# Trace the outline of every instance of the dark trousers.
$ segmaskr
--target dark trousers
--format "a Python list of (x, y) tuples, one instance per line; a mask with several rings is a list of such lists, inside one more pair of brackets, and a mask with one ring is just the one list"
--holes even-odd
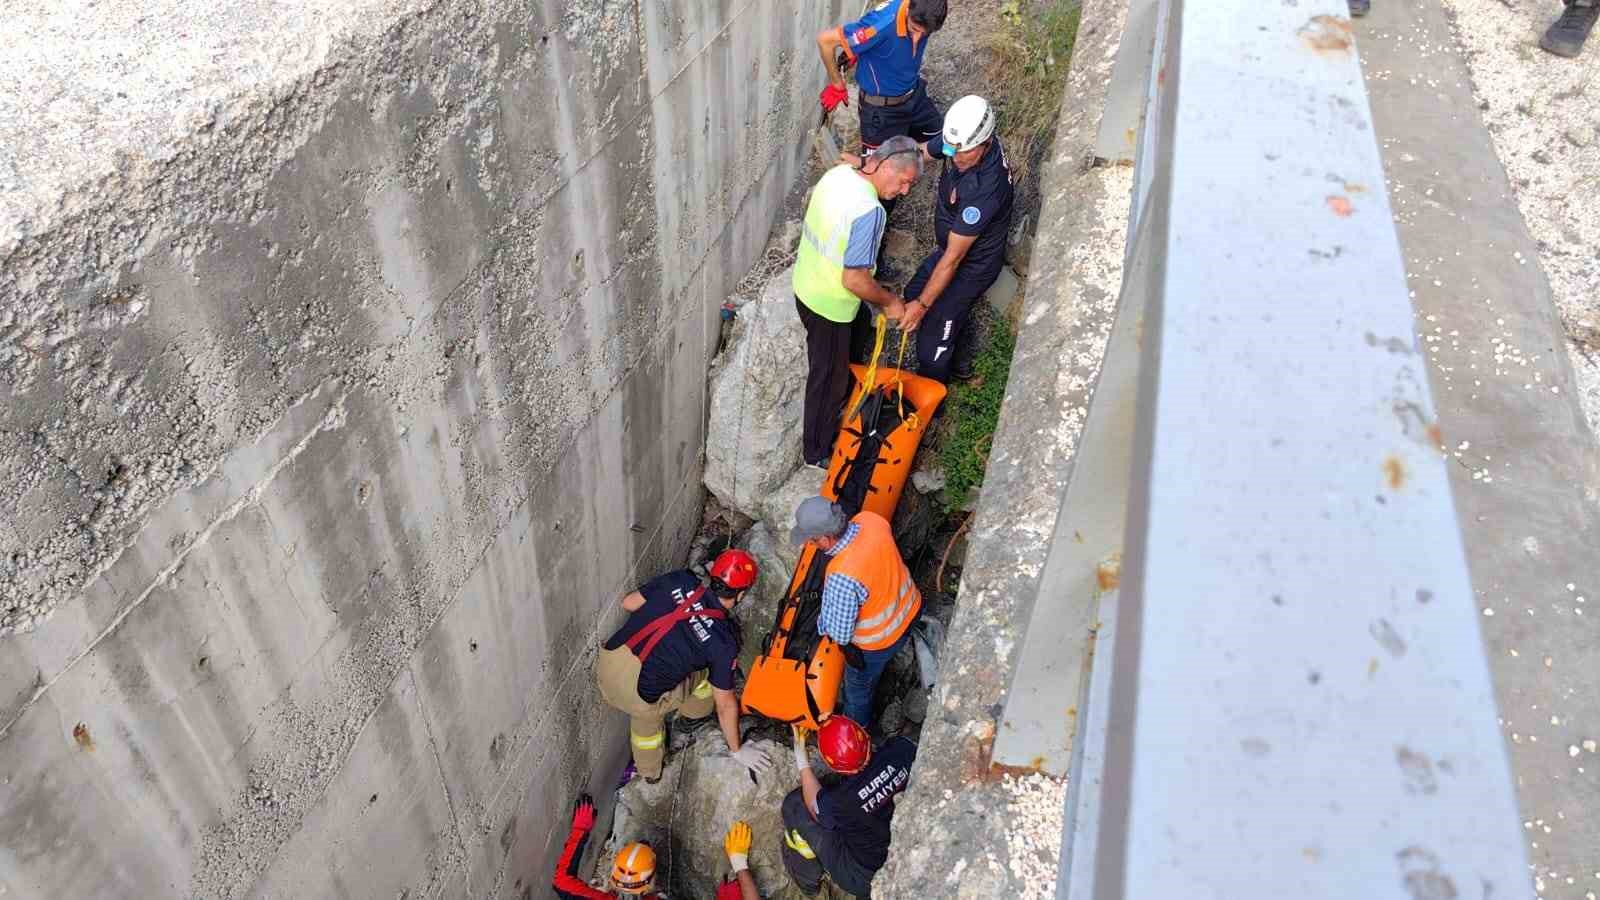
[[(873, 106), (858, 100), (862, 150), (865, 155), (893, 136), (907, 135), (920, 144), (937, 139), (942, 140), (943, 116), (935, 102), (927, 96), (925, 82), (919, 81), (912, 97), (901, 105), (890, 107)], [(880, 200), (886, 212), (886, 221), (892, 215), (898, 199)], [(936, 144), (933, 149), (936, 156), (942, 145)], [(880, 244), (880, 264), (882, 260), (882, 248)]]
[[(950, 380), (958, 346), (970, 320), (972, 306), (995, 281), (999, 275), (979, 277), (963, 273), (959, 267), (950, 283), (921, 321), (916, 333), (918, 374), (946, 383)], [(908, 298), (919, 297), (943, 253), (936, 248), (922, 263), (905, 288), (904, 295)]]
[(841, 695), (840, 713), (866, 728), (872, 729), (875, 691), (884, 669), (911, 638), (912, 629), (908, 626), (903, 634), (887, 648), (862, 651), (863, 665), (860, 669), (850, 666), (845, 667)]
[(850, 383), (849, 364), (853, 357), (864, 358), (872, 333), (871, 314), (866, 303), (860, 304), (855, 319), (848, 323), (837, 323), (818, 315), (796, 297), (797, 310), (806, 330), (808, 367), (804, 399), (802, 446), (804, 461), (809, 464), (827, 461), (831, 455), (838, 432)]
[[(828, 875), (838, 887), (860, 900), (869, 900), (871, 883), (875, 871), (863, 866), (850, 856), (841, 835), (823, 828), (812, 819), (804, 803), (802, 791), (797, 789), (786, 795), (781, 808), (785, 834), (782, 856), (786, 870), (803, 893), (813, 896), (819, 891), (823, 874)], [(808, 857), (794, 847), (795, 842), (808, 845), (812, 856)]]

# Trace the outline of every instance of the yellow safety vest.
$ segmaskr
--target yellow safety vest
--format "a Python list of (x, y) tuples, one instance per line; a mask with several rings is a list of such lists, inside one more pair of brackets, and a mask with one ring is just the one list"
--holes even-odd
[(876, 191), (869, 181), (849, 165), (838, 165), (828, 171), (817, 183), (806, 213), (793, 276), (793, 293), (810, 309), (823, 318), (840, 323), (852, 322), (857, 313), (861, 300), (843, 286), (844, 260), (852, 224), (860, 217), (880, 205)]

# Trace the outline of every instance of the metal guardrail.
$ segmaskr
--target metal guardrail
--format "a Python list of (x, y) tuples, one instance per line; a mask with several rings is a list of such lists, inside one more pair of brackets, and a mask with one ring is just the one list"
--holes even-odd
[[(1071, 773), (1058, 896), (1071, 899), (1164, 897), (1431, 898), (1525, 895), (1528, 876), (1515, 799), (1437, 427), (1352, 31), (1342, 0), (1267, 5), (1241, 0), (1159, 0), (1154, 17), (1149, 58), (1122, 300), (995, 746), (995, 761)], [(1123, 84), (1107, 96), (1138, 96)]]

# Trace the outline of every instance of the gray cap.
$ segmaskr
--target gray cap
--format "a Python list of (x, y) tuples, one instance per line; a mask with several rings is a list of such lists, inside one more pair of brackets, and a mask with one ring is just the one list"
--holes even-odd
[(795, 524), (791, 531), (791, 542), (797, 546), (808, 540), (819, 537), (836, 537), (844, 531), (847, 524), (847, 520), (842, 509), (835, 503), (822, 496), (812, 496), (801, 502), (795, 512)]

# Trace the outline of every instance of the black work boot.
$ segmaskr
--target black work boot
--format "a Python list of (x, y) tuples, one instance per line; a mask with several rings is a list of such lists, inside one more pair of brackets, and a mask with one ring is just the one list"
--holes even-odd
[(1351, 16), (1356, 17), (1362, 17), (1366, 15), (1370, 12), (1371, 3), (1370, 0), (1348, 0), (1348, 6)]
[(1566, 7), (1559, 19), (1548, 28), (1540, 42), (1542, 48), (1555, 55), (1571, 58), (1579, 55), (1589, 34), (1600, 17), (1600, 0), (1565, 0)]

